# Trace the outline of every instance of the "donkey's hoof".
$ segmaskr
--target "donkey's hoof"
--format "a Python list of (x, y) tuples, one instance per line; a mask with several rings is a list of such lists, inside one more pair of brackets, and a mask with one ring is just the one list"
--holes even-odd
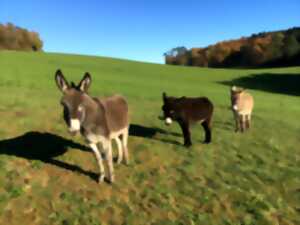
[(188, 142), (183, 144), (185, 145), (184, 146), (188, 148), (192, 146), (192, 144)]
[(124, 161), (125, 165), (127, 165), (128, 166), (130, 162), (129, 159), (125, 159)]
[(105, 176), (106, 175), (103, 174), (99, 175), (98, 182), (98, 183), (102, 183), (104, 180)]
[(122, 160), (122, 158), (117, 158), (116, 162), (118, 163), (116, 164), (121, 164)]
[(111, 184), (114, 183), (115, 179), (114, 175), (112, 175), (111, 177), (110, 175), (109, 181)]

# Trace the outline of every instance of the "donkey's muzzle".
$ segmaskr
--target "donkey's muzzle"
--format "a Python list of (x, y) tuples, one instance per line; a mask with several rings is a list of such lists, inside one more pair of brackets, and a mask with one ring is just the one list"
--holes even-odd
[(70, 121), (69, 132), (72, 136), (76, 135), (80, 130), (80, 121), (77, 119), (71, 119)]
[(75, 136), (80, 130), (80, 121), (77, 119), (72, 119), (70, 120), (69, 133), (73, 136)]
[(173, 121), (172, 120), (170, 117), (167, 117), (165, 120), (165, 124), (168, 126), (172, 124)]

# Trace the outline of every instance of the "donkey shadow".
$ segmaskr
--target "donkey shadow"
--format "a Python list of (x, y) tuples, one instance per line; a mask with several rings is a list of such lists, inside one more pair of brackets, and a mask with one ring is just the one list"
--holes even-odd
[(88, 171), (83, 170), (83, 169), (76, 165), (72, 165), (62, 161), (55, 159), (55, 157), (62, 155), (70, 148), (78, 149), (84, 151), (90, 151), (90, 149), (85, 146), (59, 136), (49, 133), (44, 133), (32, 131), (24, 134), (20, 136), (4, 140), (0, 140), (0, 154), (11, 155), (23, 158), (30, 160), (39, 160), (45, 163), (51, 164), (68, 170), (75, 171), (90, 177), (96, 181), (98, 177), (98, 174)]
[(251, 74), (245, 77), (241, 77), (228, 81), (222, 81), (217, 83), (230, 86), (236, 85), (251, 89), (257, 90), (274, 93), (283, 94), (294, 96), (300, 96), (300, 90), (299, 86), (300, 80), (300, 73), (289, 74), (281, 73), (282, 74), (274, 73), (263, 73), (261, 74)]
[(182, 135), (178, 133), (174, 132), (168, 132), (160, 128), (154, 127), (148, 127), (136, 124), (131, 124), (129, 130), (129, 135), (132, 136), (141, 137), (159, 141), (166, 143), (168, 143), (178, 145), (182, 145), (180, 142), (156, 137), (157, 134), (170, 135), (178, 137), (182, 137)]

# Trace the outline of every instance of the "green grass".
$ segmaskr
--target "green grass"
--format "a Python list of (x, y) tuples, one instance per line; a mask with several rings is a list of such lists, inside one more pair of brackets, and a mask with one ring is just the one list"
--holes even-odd
[[(300, 67), (255, 70), (190, 68), (150, 64), (105, 58), (58, 54), (5, 52), (0, 52), (0, 129), (0, 224), (164, 224), (226, 224), (236, 225), (285, 224), (300, 224), (300, 89), (290, 93), (285, 89), (284, 93), (264, 82), (248, 90), (254, 95), (255, 103), (252, 129), (244, 134), (235, 134), (232, 113), (229, 109), (229, 86), (225, 85), (246, 78), (245, 87), (251, 75), (268, 74), (275, 79), (277, 75), (287, 74), (292, 79), (290, 83), (285, 81), (284, 85), (296, 86), (292, 81), (297, 80), (300, 75)], [(116, 183), (112, 185), (105, 183), (98, 185), (91, 174), (98, 172), (93, 153), (71, 148), (63, 154), (55, 155), (54, 161), (28, 157), (38, 150), (41, 157), (46, 148), (57, 150), (53, 142), (43, 143), (39, 140), (31, 139), (29, 144), (22, 146), (23, 135), (32, 131), (41, 133), (46, 132), (60, 136), (65, 140), (71, 139), (62, 118), (62, 111), (59, 101), (61, 94), (54, 83), (54, 73), (60, 67), (68, 80), (79, 81), (85, 72), (89, 71), (92, 76), (91, 96), (104, 96), (119, 93), (128, 98), (132, 123), (151, 129), (157, 128), (165, 130), (169, 133), (153, 133), (151, 137), (143, 137), (131, 136), (129, 140), (130, 166), (115, 165)], [(201, 125), (193, 127), (192, 134), (193, 148), (187, 149), (180, 145), (183, 141), (181, 136), (174, 136), (170, 132), (181, 133), (177, 124), (167, 128), (157, 118), (161, 111), (161, 95), (163, 91), (176, 96), (207, 96), (213, 101), (215, 108), (213, 134), (213, 142), (208, 145), (202, 144), (203, 132)], [(81, 137), (75, 137), (72, 141), (83, 144)]]

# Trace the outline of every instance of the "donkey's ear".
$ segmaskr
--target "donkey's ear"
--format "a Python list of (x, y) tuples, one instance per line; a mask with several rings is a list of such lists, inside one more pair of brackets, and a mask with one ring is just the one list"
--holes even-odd
[(67, 81), (62, 73), (60, 69), (58, 69), (55, 74), (55, 80), (58, 87), (62, 92), (65, 92), (69, 87), (69, 85)]
[(245, 88), (241, 88), (240, 92), (244, 92), (248, 89)]
[(163, 92), (162, 96), (164, 101), (167, 99), (167, 95), (166, 92)]
[(82, 91), (84, 92), (88, 92), (87, 91), (90, 86), (92, 79), (91, 81), (91, 76), (87, 71), (84, 76), (80, 82), (79, 83), (77, 87)]

